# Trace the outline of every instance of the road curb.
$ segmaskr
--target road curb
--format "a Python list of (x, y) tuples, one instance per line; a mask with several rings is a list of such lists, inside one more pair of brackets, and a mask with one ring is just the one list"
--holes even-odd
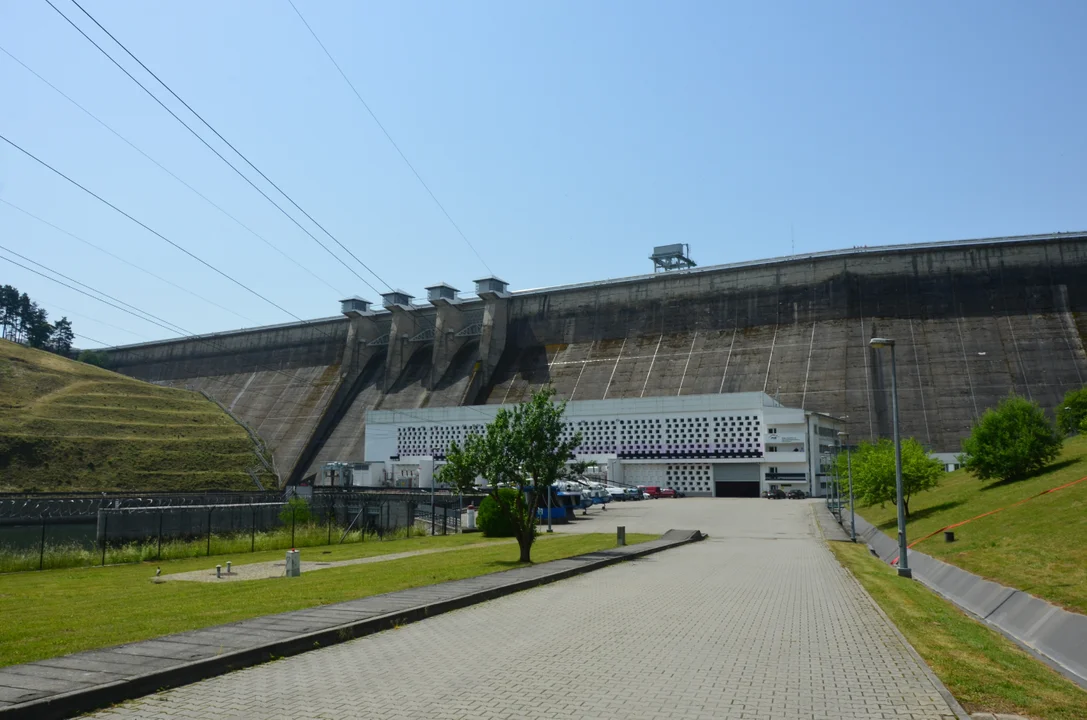
[[(621, 550), (600, 551), (554, 561), (585, 560), (584, 564), (439, 601), (369, 618), (353, 621), (300, 635), (177, 665), (130, 678), (55, 695), (0, 709), (0, 720), (60, 720), (156, 692), (188, 684), (278, 659), (330, 646), (561, 580), (701, 540), (705, 537), (700, 531), (670, 530), (658, 540), (645, 543), (648, 547), (630, 546)], [(169, 635), (155, 640), (169, 640)]]

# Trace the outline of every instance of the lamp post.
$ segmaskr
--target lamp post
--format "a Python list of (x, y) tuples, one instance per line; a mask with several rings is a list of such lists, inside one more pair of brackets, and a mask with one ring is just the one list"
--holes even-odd
[(851, 541), (856, 543), (855, 522), (854, 497), (851, 470), (851, 451), (848, 442), (848, 433), (844, 431), (839, 431), (838, 436), (840, 446), (844, 441), (847, 455), (847, 468), (849, 495), (851, 514)]
[(553, 533), (552, 524), (552, 486), (547, 486), (548, 501), (547, 508), (547, 533)]
[(903, 499), (903, 485), (901, 452), (896, 375), (895, 348), (895, 340), (886, 338), (872, 338), (869, 342), (869, 346), (874, 349), (890, 348), (892, 377), (892, 406), (893, 434), (895, 453), (896, 495), (899, 550), (899, 558), (897, 572), (900, 577), (912, 578), (912, 572), (908, 565), (905, 515)]

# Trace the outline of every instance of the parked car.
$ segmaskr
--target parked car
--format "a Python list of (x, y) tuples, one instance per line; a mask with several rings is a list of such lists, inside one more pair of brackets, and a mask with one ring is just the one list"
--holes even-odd
[(785, 499), (787, 496), (785, 492), (779, 488), (774, 488), (764, 492), (763, 497), (770, 499)]
[(788, 499), (803, 499), (807, 497), (805, 491), (798, 489), (792, 489), (787, 494)]
[(661, 497), (661, 488), (657, 486), (646, 486), (643, 490), (651, 499), (656, 499)]
[(625, 492), (629, 500), (643, 500), (643, 494), (641, 490), (634, 488), (626, 488)]
[(670, 488), (660, 488), (658, 497), (663, 498), (669, 498), (674, 499), (678, 497), (677, 493), (674, 489)]

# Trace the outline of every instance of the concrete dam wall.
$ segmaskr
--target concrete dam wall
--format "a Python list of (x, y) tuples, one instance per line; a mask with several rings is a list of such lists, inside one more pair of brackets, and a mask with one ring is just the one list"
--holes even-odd
[(205, 390), (261, 434), (273, 449), (285, 480), (298, 481), (329, 460), (361, 460), (365, 411), (376, 409), (404, 411), (431, 406), (517, 402), (550, 383), (562, 398), (581, 400), (764, 390), (787, 404), (845, 417), (853, 440), (891, 434), (889, 352), (869, 349), (867, 340), (878, 335), (895, 339), (902, 430), (936, 451), (957, 451), (975, 418), (1013, 391), (1052, 411), (1067, 390), (1084, 385), (1087, 369), (1083, 338), (1087, 325), (1087, 234), (1054, 235), (850, 250), (509, 293), (489, 290), (464, 301), (437, 300), (426, 306), (400, 304), (336, 318), (111, 349), (114, 369), (145, 380)]

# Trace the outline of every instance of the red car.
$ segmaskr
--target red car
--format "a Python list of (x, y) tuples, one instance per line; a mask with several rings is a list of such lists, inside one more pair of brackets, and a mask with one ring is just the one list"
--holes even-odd
[(677, 493), (674, 489), (670, 488), (659, 488), (658, 498), (678, 498)]

